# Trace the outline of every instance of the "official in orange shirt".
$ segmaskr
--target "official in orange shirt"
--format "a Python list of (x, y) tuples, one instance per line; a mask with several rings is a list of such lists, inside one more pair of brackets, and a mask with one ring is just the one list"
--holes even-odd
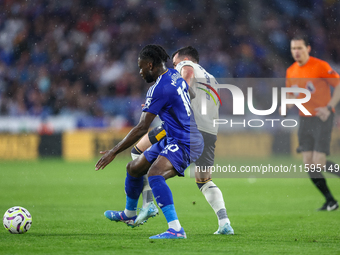
[[(339, 207), (337, 202), (332, 195), (323, 176), (322, 172), (326, 169), (335, 169), (335, 164), (329, 161), (326, 166), (326, 157), (330, 152), (330, 148), (331, 134), (334, 116), (334, 108), (340, 100), (340, 81), (339, 76), (330, 66), (327, 62), (316, 58), (309, 55), (311, 48), (306, 38), (298, 36), (291, 39), (291, 52), (293, 57), (296, 62), (287, 69), (286, 76), (286, 87), (298, 87), (308, 89), (311, 93), (311, 99), (302, 105), (311, 113), (311, 116), (306, 116), (300, 111), (300, 119), (298, 135), (299, 141), (299, 148), (302, 152), (304, 165), (311, 171), (308, 172), (312, 181), (325, 197), (326, 201), (319, 210), (326, 210), (330, 211), (335, 210)], [(297, 95), (290, 95), (291, 97), (304, 98), (304, 94), (301, 93)], [(331, 86), (335, 88), (331, 97)], [(317, 171), (312, 171), (312, 169), (317, 169)]]

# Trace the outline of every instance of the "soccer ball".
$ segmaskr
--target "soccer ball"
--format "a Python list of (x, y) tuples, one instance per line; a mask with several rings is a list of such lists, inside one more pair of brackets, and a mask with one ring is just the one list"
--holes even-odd
[(15, 206), (7, 210), (4, 215), (3, 220), (3, 224), (6, 229), (11, 233), (14, 234), (21, 234), (26, 232), (30, 229), (32, 222), (32, 218), (30, 214), (27, 209), (24, 208), (19, 206)]

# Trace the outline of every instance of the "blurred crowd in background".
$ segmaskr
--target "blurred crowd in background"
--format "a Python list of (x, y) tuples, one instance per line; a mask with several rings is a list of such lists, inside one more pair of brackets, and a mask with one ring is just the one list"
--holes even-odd
[[(93, 1), (71, 0), (0, 0), (0, 116), (34, 116), (44, 118), (51, 116), (72, 116), (80, 118), (91, 117), (95, 118), (110, 117), (120, 119), (124, 126), (133, 125), (139, 120), (141, 107), (148, 86), (140, 76), (137, 64), (138, 53), (146, 44), (161, 44), (170, 55), (176, 50), (184, 46), (191, 45), (199, 49), (201, 65), (217, 77), (252, 78), (284, 78), (286, 68), (293, 63), (290, 53), (290, 39), (296, 34), (306, 33), (312, 45), (312, 55), (328, 61), (335, 70), (340, 71), (340, 2), (335, 0), (257, 0), (253, 1), (237, 0), (204, 0), (200, 1), (162, 0), (158, 1), (140, 0), (99, 0)], [(262, 88), (261, 93), (256, 93), (254, 101), (261, 102), (261, 96), (272, 93), (270, 85)], [(171, 59), (167, 66), (172, 67)]]

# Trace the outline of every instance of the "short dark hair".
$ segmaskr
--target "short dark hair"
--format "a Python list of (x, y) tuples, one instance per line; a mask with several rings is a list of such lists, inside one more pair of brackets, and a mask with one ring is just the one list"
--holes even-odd
[(173, 59), (173, 58), (178, 52), (178, 56), (186, 56), (190, 57), (198, 63), (199, 63), (199, 54), (197, 50), (193, 47), (192, 46), (188, 46), (179, 49), (173, 53), (171, 58)]
[(160, 65), (164, 62), (168, 62), (166, 61), (171, 58), (169, 56), (166, 52), (162, 46), (158, 45), (147, 45), (140, 51), (139, 56), (139, 58), (142, 59), (148, 59), (152, 60), (153, 65), (156, 66)]
[(290, 40), (293, 41), (302, 40), (306, 46), (310, 46), (310, 43), (308, 37), (305, 35), (296, 35)]

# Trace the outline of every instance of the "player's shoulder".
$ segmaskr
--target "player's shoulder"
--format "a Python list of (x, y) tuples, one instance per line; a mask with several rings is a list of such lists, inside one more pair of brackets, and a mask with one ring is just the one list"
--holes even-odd
[(149, 88), (147, 93), (147, 97), (153, 97), (158, 96), (156, 95), (162, 96), (163, 92), (165, 86), (164, 86), (167, 82), (167, 76), (169, 75), (163, 75), (165, 74), (169, 71), (167, 70), (166, 72), (159, 76), (154, 84)]
[(167, 70), (166, 75), (163, 75), (167, 78), (165, 79), (171, 79), (175, 76), (179, 74), (178, 70), (172, 68), (168, 68), (168, 72)]
[(174, 85), (174, 84), (178, 82), (178, 80), (183, 80), (183, 79), (179, 72), (175, 69), (169, 68), (166, 73), (163, 74), (161, 80), (159, 81), (163, 84), (169, 84), (169, 83)]
[(164, 86), (171, 82), (172, 76), (177, 73), (179, 73), (175, 70), (170, 68), (168, 68), (164, 73), (159, 76), (157, 80), (153, 86), (155, 86), (159, 88)]
[(180, 74), (177, 70), (169, 68), (167, 71), (160, 76), (158, 78), (154, 85), (150, 87), (149, 91), (151, 90), (153, 94), (163, 95), (164, 96), (167, 94), (171, 93), (171, 91), (176, 91), (177, 83), (180, 82), (184, 81)]
[(179, 73), (183, 67), (186, 66), (190, 66), (194, 68), (195, 68), (197, 64), (196, 64), (190, 60), (185, 60), (181, 61), (181, 62), (177, 64), (176, 69)]

